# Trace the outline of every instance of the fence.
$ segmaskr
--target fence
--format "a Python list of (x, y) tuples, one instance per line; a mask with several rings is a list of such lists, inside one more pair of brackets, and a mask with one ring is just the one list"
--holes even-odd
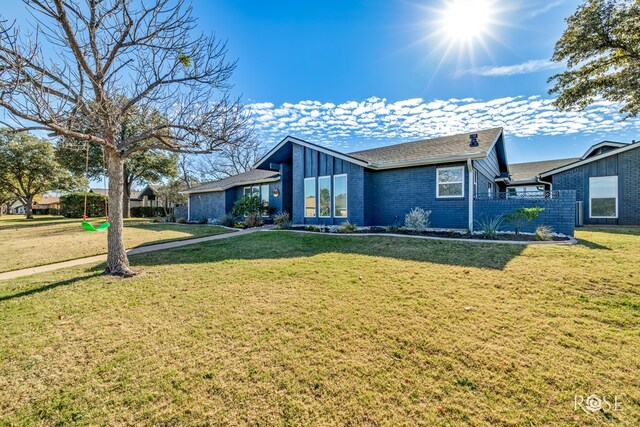
[[(575, 228), (575, 207), (576, 195), (574, 190), (549, 190), (545, 191), (497, 193), (476, 195), (474, 202), (474, 219), (479, 219), (485, 217), (492, 218), (506, 214), (512, 213), (517, 209), (522, 208), (539, 207), (544, 209), (536, 220), (526, 226), (522, 231), (527, 232), (534, 232), (537, 226), (543, 225), (551, 227), (556, 232), (573, 236)], [(508, 224), (504, 224), (503, 229), (509, 231), (514, 231), (514, 227)]]

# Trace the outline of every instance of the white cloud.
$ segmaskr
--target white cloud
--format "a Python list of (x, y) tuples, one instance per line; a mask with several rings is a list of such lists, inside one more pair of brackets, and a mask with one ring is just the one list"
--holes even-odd
[(547, 4), (538, 8), (532, 10), (528, 13), (528, 17), (531, 18), (544, 14), (557, 7), (561, 5), (564, 1), (565, 0), (558, 0), (556, 1), (548, 2)]
[(640, 119), (629, 119), (622, 122), (618, 104), (600, 100), (584, 111), (559, 111), (552, 105), (553, 99), (537, 96), (519, 96), (484, 100), (473, 99), (425, 100), (419, 98), (390, 102), (382, 98), (370, 98), (363, 101), (351, 101), (338, 105), (313, 101), (303, 101), (296, 103), (283, 103), (279, 107), (270, 103), (248, 104), (257, 135), (267, 144), (273, 144), (287, 135), (302, 135), (310, 141), (347, 150), (353, 150), (376, 143), (395, 143), (494, 127), (504, 127), (507, 134), (519, 137), (616, 132), (626, 129), (640, 129)]
[(547, 60), (540, 59), (538, 60), (531, 60), (518, 64), (498, 66), (486, 66), (473, 68), (460, 71), (455, 74), (455, 77), (460, 77), (467, 74), (476, 75), (486, 77), (498, 77), (532, 73), (547, 70), (562, 68), (562, 64), (557, 63)]

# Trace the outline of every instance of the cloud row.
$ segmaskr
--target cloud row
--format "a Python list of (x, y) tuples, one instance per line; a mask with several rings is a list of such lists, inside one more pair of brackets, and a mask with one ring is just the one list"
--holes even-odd
[(498, 77), (532, 73), (547, 70), (563, 68), (564, 65), (547, 60), (530, 60), (523, 63), (503, 66), (486, 66), (473, 68), (457, 72), (454, 77), (460, 77), (464, 75), (469, 74), (487, 77)]
[(535, 96), (515, 96), (484, 101), (471, 98), (426, 101), (422, 97), (391, 102), (384, 98), (373, 97), (362, 101), (353, 101), (337, 104), (309, 100), (278, 105), (269, 102), (253, 103), (248, 106), (257, 133), (261, 140), (268, 144), (272, 144), (289, 135), (336, 148), (356, 150), (380, 143), (394, 143), (458, 133), (492, 127), (504, 127), (508, 135), (520, 137), (617, 132), (624, 129), (640, 128), (640, 121), (633, 119), (622, 121), (616, 104), (605, 101), (598, 101), (582, 112), (559, 112), (552, 104), (552, 99)]

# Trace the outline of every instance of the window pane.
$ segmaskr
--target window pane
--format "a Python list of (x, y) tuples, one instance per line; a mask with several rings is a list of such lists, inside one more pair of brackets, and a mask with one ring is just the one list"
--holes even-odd
[(344, 176), (334, 176), (334, 217), (347, 217), (347, 176), (343, 175)]
[(446, 196), (463, 196), (463, 183), (457, 183), (455, 184), (439, 184), (439, 197)]
[(445, 183), (462, 182), (463, 178), (464, 168), (451, 168), (447, 169), (438, 169), (438, 183)]
[(253, 186), (252, 189), (252, 196), (260, 197), (260, 186)]
[(617, 215), (616, 207), (618, 188), (618, 176), (609, 176), (607, 177), (591, 177), (589, 180), (589, 186), (591, 213), (591, 217), (616, 217)]
[(262, 205), (264, 209), (264, 215), (268, 214), (269, 202), (269, 185), (262, 185), (261, 188), (261, 195)]
[(318, 179), (319, 195), (319, 216), (324, 217), (331, 217), (331, 177), (326, 177), (321, 177)]
[(244, 194), (243, 194), (246, 198), (246, 196), (250, 196), (251, 194), (251, 187), (244, 187)]
[(311, 178), (309, 179), (305, 179), (304, 183), (305, 205), (305, 217), (316, 217), (316, 195), (315, 178)]

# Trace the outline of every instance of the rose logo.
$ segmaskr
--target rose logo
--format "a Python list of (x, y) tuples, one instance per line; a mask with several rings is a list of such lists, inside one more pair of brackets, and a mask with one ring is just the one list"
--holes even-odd
[(585, 402), (586, 407), (589, 411), (594, 412), (598, 411), (602, 409), (602, 399), (595, 395), (588, 396)]

